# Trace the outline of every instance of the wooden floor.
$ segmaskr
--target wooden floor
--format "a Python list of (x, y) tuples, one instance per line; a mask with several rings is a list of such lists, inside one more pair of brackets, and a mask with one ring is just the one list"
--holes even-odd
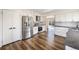
[[(63, 37), (55, 36), (54, 41), (52, 38), (51, 42), (49, 38), (48, 39), (48, 34), (46, 32), (42, 32), (42, 33), (37, 34), (32, 37), (32, 38), (19, 41), (6, 45), (1, 48), (0, 49), (3, 50), (64, 50), (65, 49), (64, 46), (64, 38)], [(51, 36), (50, 35), (50, 37), (51, 37)]]

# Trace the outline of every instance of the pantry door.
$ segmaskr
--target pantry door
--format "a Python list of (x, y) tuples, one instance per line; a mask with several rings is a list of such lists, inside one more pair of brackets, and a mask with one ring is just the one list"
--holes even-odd
[(13, 42), (12, 33), (12, 22), (13, 18), (12, 11), (8, 10), (3, 10), (3, 45)]
[(13, 21), (13, 26), (12, 24), (13, 28), (12, 35), (13, 41), (17, 41), (22, 39), (22, 21), (21, 23), (22, 19), (19, 13), (15, 11), (14, 13), (12, 23)]

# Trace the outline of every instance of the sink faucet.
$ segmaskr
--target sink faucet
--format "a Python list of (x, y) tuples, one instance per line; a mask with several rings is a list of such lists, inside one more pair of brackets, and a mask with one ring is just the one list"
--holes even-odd
[(79, 30), (78, 24), (77, 23), (76, 28)]

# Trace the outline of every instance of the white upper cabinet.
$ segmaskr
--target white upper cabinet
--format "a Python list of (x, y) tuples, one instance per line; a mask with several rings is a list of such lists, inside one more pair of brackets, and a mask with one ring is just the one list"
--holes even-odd
[(74, 19), (72, 19), (72, 14), (70, 13), (66, 14), (55, 15), (57, 16), (55, 18), (56, 22), (70, 22)]
[(72, 22), (73, 18), (72, 17), (73, 14), (71, 13), (69, 13), (65, 15), (66, 21), (67, 22)]
[(66, 20), (66, 15), (62, 14), (57, 15), (55, 17), (55, 21), (58, 22), (65, 22)]
[(2, 45), (2, 10), (0, 10), (0, 48)]
[(73, 15), (73, 21), (79, 21), (79, 12), (75, 13)]
[(61, 15), (56, 15), (55, 18), (56, 23), (57, 22), (61, 21)]

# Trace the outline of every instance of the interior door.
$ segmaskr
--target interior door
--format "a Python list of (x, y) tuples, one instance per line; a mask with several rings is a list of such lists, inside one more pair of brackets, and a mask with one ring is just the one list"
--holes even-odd
[(2, 10), (0, 10), (0, 48), (2, 45)]
[(13, 18), (12, 23), (13, 21), (13, 26), (12, 24), (13, 28), (12, 35), (13, 41), (21, 40), (22, 38), (22, 32), (21, 28), (22, 30), (21, 26), (22, 26), (20, 14), (18, 12), (14, 11)]
[(3, 45), (13, 42), (12, 39), (12, 24), (13, 16), (11, 11), (9, 10), (3, 10)]

